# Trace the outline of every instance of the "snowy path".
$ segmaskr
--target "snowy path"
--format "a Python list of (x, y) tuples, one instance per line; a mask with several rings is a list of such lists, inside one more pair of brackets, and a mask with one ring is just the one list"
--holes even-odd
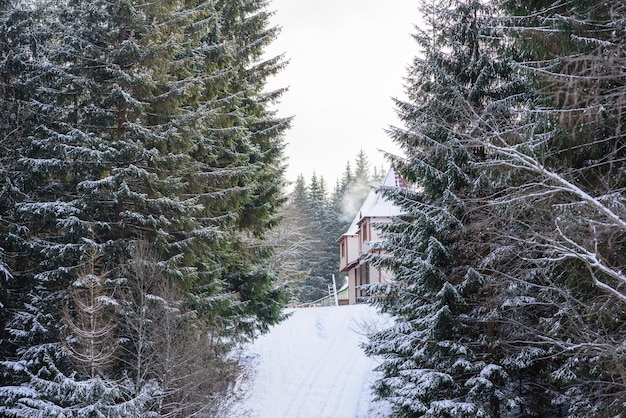
[(295, 309), (289, 319), (273, 328), (267, 335), (262, 336), (249, 348), (247, 353), (253, 373), (251, 380), (242, 389), (250, 395), (234, 413), (240, 417), (261, 418), (332, 418), (383, 417), (385, 406), (372, 402), (370, 387), (374, 377), (372, 370), (376, 363), (365, 356), (359, 346), (363, 338), (359, 330), (364, 322), (370, 323), (381, 321), (373, 309), (365, 305), (350, 306)]

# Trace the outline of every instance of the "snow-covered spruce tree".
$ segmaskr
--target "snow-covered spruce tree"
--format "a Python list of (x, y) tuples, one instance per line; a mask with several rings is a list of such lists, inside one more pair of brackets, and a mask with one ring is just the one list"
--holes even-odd
[(326, 284), (332, 283), (331, 275), (336, 272), (336, 267), (338, 263), (336, 247), (336, 240), (335, 233), (330, 228), (335, 214), (331, 212), (330, 199), (326, 182), (323, 176), (316, 176), (314, 173), (309, 184), (308, 199), (311, 219), (310, 219), (312, 231), (316, 231), (319, 244), (318, 252), (311, 266), (311, 270), (315, 276), (319, 277), (320, 281), (325, 283), (324, 290), (327, 295), (327, 289)]
[[(97, 271), (98, 253), (94, 249), (87, 254), (87, 264), (78, 272), (76, 279), (71, 286), (71, 295), (65, 307), (62, 345), (67, 351), (71, 366), (57, 361), (44, 352), (39, 369), (34, 373), (26, 367), (22, 370), (29, 378), (28, 384), (17, 387), (6, 386), (0, 389), (3, 399), (0, 411), (6, 417), (69, 417), (82, 417), (101, 416), (114, 417), (145, 416), (153, 405), (157, 387), (156, 383), (144, 384), (136, 392), (130, 380), (122, 381), (110, 378), (119, 346), (116, 331), (115, 312), (118, 302), (111, 298), (116, 288), (115, 284), (107, 280), (106, 273)], [(61, 364), (66, 371), (61, 370), (57, 364)]]
[[(167, 81), (159, 72), (148, 72), (149, 66), (169, 61), (172, 49), (161, 45), (159, 38), (171, 35), (167, 30), (176, 26), (152, 25), (156, 22), (167, 20), (175, 5), (162, 2), (157, 6), (116, 2), (68, 2), (36, 4), (29, 6), (38, 9), (45, 18), (40, 23), (50, 34), (47, 39), (37, 38), (37, 47), (47, 71), (40, 78), (29, 103), (39, 116), (27, 136), (21, 138), (23, 151), (16, 162), (15, 182), (19, 181), (24, 198), (17, 203), (12, 222), (18, 225), (19, 234), (5, 234), (16, 248), (24, 249), (15, 256), (15, 291), (25, 307), (17, 308), (7, 327), (17, 350), (10, 369), (24, 372), (32, 399), (44, 401), (54, 390), (42, 389), (41, 383), (49, 381), (52, 386), (72, 374), (72, 367), (59, 343), (59, 329), (68, 286), (81, 262), (85, 246), (95, 244), (103, 255), (104, 267), (115, 267), (124, 251), (127, 239), (138, 231), (148, 230), (155, 245), (163, 248), (173, 239), (167, 233), (189, 222), (189, 210), (195, 206), (181, 200), (174, 187), (179, 176), (161, 166), (159, 172), (156, 166), (159, 161), (158, 147), (174, 138), (176, 133), (172, 126), (151, 124), (146, 109), (154, 104), (156, 90), (163, 89)], [(20, 416), (35, 412), (27, 397), (8, 396), (18, 403), (13, 410)], [(66, 398), (53, 398), (47, 401), (71, 408)], [(114, 397), (116, 403), (130, 401), (134, 395), (126, 390), (129, 399)], [(105, 386), (114, 375), (102, 376)], [(81, 401), (77, 396), (72, 398), (78, 408)]]
[(55, 366), (56, 362), (49, 358), (44, 358), (44, 365), (36, 375), (30, 373), (30, 380), (29, 385), (15, 388), (7, 387), (3, 394), (4, 403), (0, 408), (3, 417), (19, 418), (28, 417), (111, 417), (117, 418), (155, 416), (150, 414), (149, 410), (157, 388), (147, 385), (143, 386), (141, 393), (134, 395), (131, 388), (97, 377), (84, 380), (77, 380), (74, 375), (67, 375)]
[[(263, 235), (276, 223), (276, 211), (283, 202), (282, 191), (283, 172), (282, 151), (283, 147), (282, 136), (290, 120), (278, 118), (269, 108), (270, 103), (279, 98), (283, 91), (264, 92), (266, 80), (283, 67), (281, 56), (262, 60), (262, 51), (276, 36), (278, 28), (268, 27), (269, 14), (266, 10), (266, 1), (248, 1), (215, 1), (212, 7), (215, 14), (214, 30), (207, 31), (199, 37), (199, 44), (193, 55), (200, 58), (196, 71), (206, 73), (198, 100), (190, 105), (198, 110), (215, 109), (211, 112), (202, 111), (203, 121), (196, 137), (197, 146), (192, 153), (200, 172), (189, 180), (189, 193), (196, 196), (203, 209), (195, 215), (201, 224), (197, 232), (208, 245), (199, 246), (192, 262), (197, 266), (199, 280), (195, 283), (200, 296), (212, 296), (215, 292), (214, 284), (219, 282), (225, 292), (232, 292), (241, 302), (222, 317), (231, 316), (233, 331), (251, 334), (279, 320), (284, 293), (273, 284), (274, 278), (268, 271), (268, 262), (272, 250), (262, 242)], [(189, 33), (195, 33), (196, 27), (192, 26)]]
[(239, 225), (261, 237), (277, 220), (273, 215), (285, 199), (283, 195), (283, 176), (284, 168), (282, 135), (289, 126), (290, 118), (279, 118), (269, 106), (281, 97), (285, 89), (266, 92), (265, 88), (268, 78), (278, 73), (286, 64), (281, 56), (263, 58), (264, 49), (278, 36), (279, 28), (269, 26), (268, 0), (239, 0), (237, 1), (217, 1), (217, 7), (223, 17), (223, 26), (232, 39), (230, 47), (235, 49), (233, 68), (237, 77), (235, 85), (242, 91), (241, 100), (238, 105), (246, 119), (240, 122), (247, 128), (250, 145), (247, 164), (254, 169), (254, 180), (249, 180), (248, 194), (249, 200), (244, 206), (239, 218)]
[[(19, 106), (19, 97), (16, 97), (18, 92), (11, 89), (12, 81), (15, 76), (11, 68), (9, 50), (14, 44), (13, 36), (9, 36), (9, 31), (11, 16), (9, 12), (11, 8), (11, 2), (2, 0), (0, 4), (0, 53), (5, 58), (3, 63), (0, 67), (0, 116), (0, 130), (2, 137), (0, 144), (4, 149), (11, 150), (15, 148), (11, 146), (12, 138), (10, 134), (20, 127), (20, 122), (11, 117)], [(7, 256), (5, 252), (4, 245), (0, 244), (0, 329), (4, 331), (4, 325), (6, 318), (5, 310), (8, 306), (7, 293), (8, 280), (11, 275), (7, 262)], [(7, 198), (0, 207), (0, 213), (5, 213), (12, 210), (11, 206), (11, 182), (2, 185), (2, 195)], [(11, 168), (11, 157), (2, 153), (0, 157), (0, 178), (7, 179)], [(4, 335), (0, 333), (0, 340), (5, 339)], [(15, 29), (14, 33), (22, 33)]]
[(311, 302), (327, 295), (332, 273), (336, 264), (333, 260), (332, 250), (328, 246), (328, 238), (326, 228), (328, 216), (328, 199), (327, 186), (324, 178), (313, 173), (308, 185), (301, 175), (298, 179), (291, 197), (295, 206), (300, 212), (307, 227), (310, 250), (303, 262), (303, 268), (310, 272), (301, 284), (299, 291), (299, 299), (303, 302)]
[[(29, 89), (22, 80), (27, 79), (31, 72), (27, 70), (30, 52), (30, 13), (15, 6), (16, 2), (2, 0), (0, 4), (0, 54), (3, 58), (0, 64), (0, 139), (0, 176), (3, 180), (0, 189), (0, 213), (2, 217), (0, 227), (4, 232), (10, 228), (5, 215), (14, 210), (14, 203), (19, 191), (11, 180), (15, 162), (20, 146), (18, 141), (19, 133), (27, 129), (25, 121), (17, 118), (20, 109), (26, 105), (25, 97), (28, 95)], [(19, 303), (13, 298), (8, 297), (10, 273), (9, 256), (6, 251), (11, 251), (6, 241), (1, 241), (0, 246), (0, 358), (10, 357), (10, 347), (3, 343), (8, 340), (5, 331), (5, 325), (8, 315), (8, 310)]]
[[(338, 257), (337, 239), (349, 224), (349, 220), (342, 216), (342, 201), (350, 184), (345, 180), (338, 183), (333, 193), (329, 196), (324, 178), (313, 173), (310, 184), (306, 185), (303, 176), (299, 177), (291, 197), (294, 205), (300, 212), (307, 229), (310, 251), (303, 263), (306, 269), (310, 272), (306, 280), (302, 282), (300, 292), (300, 300), (306, 302), (315, 300), (328, 295), (328, 286), (332, 284), (332, 275), (339, 279), (340, 273), (337, 268), (339, 263)], [(341, 286), (341, 281), (337, 280), (337, 285)], [(351, 179), (351, 172), (346, 176)]]
[[(516, 257), (510, 258), (501, 266), (511, 272), (540, 272), (539, 280), (533, 287), (542, 289), (531, 296), (550, 310), (543, 310), (540, 326), (534, 326), (533, 332), (541, 337), (527, 347), (542, 357), (552, 353), (551, 364), (558, 366), (546, 380), (534, 383), (551, 394), (553, 404), (569, 416), (611, 416), (622, 412), (624, 401), (623, 342), (625, 338), (623, 323), (624, 291), (623, 260), (626, 207), (624, 199), (624, 97), (624, 34), (626, 30), (626, 6), (621, 2), (579, 1), (573, 2), (504, 2), (511, 15), (509, 34), (517, 50), (522, 52), (520, 68), (536, 81), (537, 95), (525, 115), (514, 125), (484, 133), (486, 149), (499, 156), (488, 163), (492, 170), (508, 171), (508, 176), (526, 179), (509, 188), (495, 203), (508, 208), (501, 214), (514, 220), (502, 235), (517, 235)], [(538, 303), (522, 303), (516, 309), (536, 310)]]
[[(267, 15), (260, 11), (256, 19), (250, 6), (230, 15), (223, 12), (217, 2), (91, 2), (69, 1), (40, 5), (49, 18), (45, 23), (52, 40), (37, 47), (52, 77), (41, 77), (36, 99), (31, 100), (41, 114), (30, 135), (25, 137), (18, 175), (24, 193), (12, 220), (21, 234), (6, 234), (16, 248), (25, 249), (14, 284), (24, 308), (17, 308), (7, 327), (17, 351), (6, 364), (13, 372), (23, 371), (23, 382), (31, 399), (40, 399), (52, 392), (35, 389), (37, 382), (55, 381), (54, 375), (37, 376), (39, 370), (60, 370), (59, 376), (70, 376), (72, 368), (58, 343), (61, 309), (74, 270), (81, 264), (84, 247), (94, 245), (103, 255), (102, 266), (120, 277), (119, 263), (130, 257), (129, 246), (139, 235), (152, 244), (168, 279), (178, 281), (200, 320), (210, 322), (224, 354), (225, 343), (278, 320), (282, 297), (262, 267), (264, 254), (256, 253), (246, 231), (254, 229), (260, 237), (281, 199), (265, 184), (263, 197), (253, 190), (263, 171), (277, 184), (281, 182), (280, 135), (287, 122), (273, 119), (265, 112), (264, 79), (280, 65), (255, 68), (252, 64), (271, 37), (267, 32), (254, 35), (252, 22), (266, 22)], [(143, 379), (142, 370), (116, 368), (105, 379), (142, 377), (140, 384), (118, 393), (139, 397), (154, 384), (150, 378)], [(253, 201), (263, 205), (259, 223), (240, 221), (246, 205)], [(20, 388), (8, 388), (6, 399), (18, 401)], [(118, 328), (128, 330), (122, 308)], [(136, 336), (120, 334), (122, 345), (127, 344)], [(26, 398), (15, 408), (26, 407)]]
[[(4, 263), (12, 272), (2, 278), (6, 299), (2, 299), (3, 309), (0, 348), (2, 361), (0, 370), (3, 386), (11, 387), (19, 385), (29, 378), (23, 372), (26, 363), (18, 361), (27, 357), (32, 360), (38, 358), (31, 346), (51, 342), (45, 335), (57, 325), (49, 313), (38, 308), (44, 301), (53, 304), (57, 303), (45, 289), (37, 289), (38, 284), (29, 273), (31, 249), (24, 239), (30, 230), (19, 220), (18, 206), (27, 196), (24, 190), (34, 185), (25, 185), (24, 177), (20, 171), (20, 161), (27, 151), (27, 143), (37, 130), (40, 122), (50, 115), (51, 109), (43, 104), (41, 97), (45, 81), (54, 76), (54, 69), (48, 65), (46, 58), (49, 52), (48, 45), (53, 33), (45, 23), (45, 13), (29, 2), (13, 1), (2, 1), (0, 5), (0, 23), (2, 27), (0, 38), (0, 47), (2, 51), (2, 60), (0, 64), (0, 100), (1, 112), (0, 135), (2, 139), (0, 150), (0, 160), (2, 175), (0, 241), (3, 248)], [(6, 399), (3, 387), (1, 398)], [(0, 401), (4, 407), (9, 403)]]
[(296, 179), (292, 191), (288, 197), (288, 202), (286, 206), (292, 213), (297, 223), (303, 227), (304, 241), (303, 243), (306, 247), (305, 256), (300, 257), (299, 267), (301, 272), (304, 274), (293, 293), (293, 296), (297, 302), (308, 301), (317, 299), (318, 297), (310, 292), (317, 293), (315, 286), (311, 286), (310, 277), (312, 272), (310, 255), (317, 254), (317, 249), (319, 245), (319, 239), (314, 233), (310, 225), (311, 214), (308, 202), (308, 187), (304, 177), (301, 173)]
[(373, 304), (395, 317), (395, 325), (371, 335), (365, 349), (368, 355), (382, 356), (381, 377), (374, 386), (377, 395), (390, 401), (399, 416), (502, 416), (508, 411), (516, 411), (524, 400), (509, 392), (508, 377), (497, 348), (501, 335), (489, 314), (499, 304), (498, 279), (481, 271), (482, 260), (497, 248), (497, 243), (492, 243), (499, 222), (486, 203), (495, 186), (489, 177), (474, 169), (475, 163), (491, 158), (483, 146), (477, 146), (474, 140), (482, 120), (506, 120), (511, 117), (508, 109), (514, 105), (523, 89), (522, 83), (499, 53), (497, 23), (498, 11), (483, 1), (420, 1), (423, 26), (417, 29), (416, 39), (421, 51), (411, 66), (406, 87), (408, 101), (397, 101), (398, 113), (406, 128), (392, 128), (390, 134), (403, 150), (407, 158), (392, 157), (393, 164), (407, 181), (415, 185), (415, 190), (384, 190), (405, 212), (394, 223), (381, 226), (386, 240), (377, 245), (384, 255), (369, 255), (373, 264), (392, 269), (395, 275), (394, 283), (370, 286)]
[(354, 162), (355, 169), (353, 174), (349, 162), (347, 164), (346, 169), (340, 181), (340, 186), (336, 196), (331, 197), (337, 200), (334, 211), (343, 219), (344, 223), (343, 227), (347, 228), (372, 188), (380, 184), (381, 178), (377, 178), (371, 171), (369, 161), (365, 152), (361, 149), (355, 157)]

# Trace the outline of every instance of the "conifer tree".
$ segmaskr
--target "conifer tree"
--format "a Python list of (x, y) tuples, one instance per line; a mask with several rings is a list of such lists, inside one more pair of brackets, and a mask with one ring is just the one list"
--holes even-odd
[(327, 186), (323, 177), (313, 173), (306, 190), (305, 207), (306, 220), (309, 231), (311, 249), (306, 258), (305, 264), (305, 268), (310, 272), (308, 277), (301, 283), (300, 296), (301, 300), (305, 302), (311, 302), (328, 295), (328, 285), (330, 278), (328, 259), (328, 250), (327, 246), (328, 240), (324, 229), (328, 214), (328, 197), (326, 188)]
[[(281, 92), (264, 93), (265, 79), (283, 66), (279, 57), (260, 62), (262, 50), (274, 38), (276, 29), (269, 28), (263, 1), (232, 2), (202, 1), (183, 3), (176, 0), (161, 2), (100, 1), (88, 2), (70, 0), (57, 3), (38, 2), (22, 10), (13, 4), (1, 18), (15, 27), (28, 26), (29, 31), (6, 31), (24, 37), (7, 48), (28, 65), (21, 77), (5, 61), (7, 98), (19, 90), (28, 93), (14, 109), (17, 120), (31, 121), (27, 131), (16, 133), (16, 153), (2, 156), (10, 169), (4, 193), (20, 197), (5, 211), (6, 221), (2, 236), (13, 272), (8, 287), (14, 294), (13, 316), (7, 320), (6, 369), (14, 384), (34, 387), (39, 369), (59, 370), (49, 381), (71, 375), (72, 367), (59, 342), (63, 303), (76, 270), (84, 263), (85, 249), (93, 247), (103, 255), (100, 267), (110, 271), (113, 281), (123, 281), (120, 265), (131, 256), (132, 243), (140, 238), (151, 243), (166, 277), (184, 289), (185, 310), (196, 312), (198, 322), (221, 323), (216, 329), (225, 347), (239, 338), (247, 338), (279, 320), (283, 295), (268, 272), (270, 249), (258, 245), (282, 201), (282, 134), (289, 122), (275, 117), (267, 107)], [(112, 398), (122, 403), (154, 386), (148, 375), (139, 385), (132, 385)], [(118, 367), (117, 371), (136, 381), (142, 370)], [(12, 386), (1, 396), (16, 403), (17, 386)], [(121, 314), (117, 326), (121, 333), (129, 331)], [(125, 345), (137, 336), (119, 335)], [(184, 323), (188, 329), (199, 329), (191, 321)], [(26, 90), (23, 81), (37, 80)], [(10, 100), (3, 100), (2, 106), (14, 106)], [(107, 387), (106, 376), (98, 376)]]
[[(17, 118), (18, 110), (25, 102), (21, 96), (26, 93), (21, 85), (17, 83), (15, 69), (20, 68), (23, 75), (27, 73), (25, 69), (26, 52), (28, 51), (29, 39), (25, 29), (28, 25), (26, 18), (16, 11), (14, 2), (2, 0), (0, 4), (0, 55), (4, 58), (0, 68), (0, 122), (0, 131), (2, 135), (0, 146), (3, 151), (0, 155), (0, 175), (3, 181), (0, 191), (0, 213), (3, 219), (0, 228), (5, 231), (10, 227), (4, 219), (14, 208), (16, 187), (10, 180), (15, 160), (15, 154), (19, 149), (19, 142), (15, 140), (22, 124)], [(9, 282), (12, 277), (9, 264), (8, 244), (4, 239), (0, 244), (0, 341), (5, 341), (8, 337), (5, 326), (11, 302), (16, 303), (15, 297), (8, 299)], [(0, 356), (4, 358), (9, 356), (8, 347), (0, 342)], [(22, 14), (28, 15), (26, 11)]]
[(381, 179), (375, 178), (372, 174), (367, 156), (362, 149), (355, 157), (354, 163), (355, 167), (353, 174), (349, 162), (347, 163), (346, 170), (341, 180), (341, 185), (338, 191), (336, 198), (338, 200), (337, 204), (338, 216), (342, 217), (344, 221), (343, 227), (347, 228), (367, 196), (374, 187), (378, 186)]
[(615, 341), (623, 340), (624, 328), (619, 325), (624, 298), (617, 283), (623, 282), (623, 264), (615, 255), (624, 232), (624, 200), (619, 191), (623, 189), (623, 136), (621, 127), (624, 121), (623, 54), (626, 9), (623, 4), (592, 1), (570, 3), (536, 2), (532, 4), (503, 2), (511, 16), (509, 33), (521, 55), (519, 67), (536, 86), (536, 95), (525, 109), (527, 113), (516, 125), (510, 125), (500, 131), (511, 135), (491, 134), (491, 145), (486, 148), (500, 156), (489, 166), (504, 173), (516, 181), (496, 203), (507, 208), (502, 215), (514, 219), (502, 235), (516, 231), (516, 258), (504, 257), (502, 267), (522, 277), (535, 276), (524, 296), (527, 302), (518, 304), (515, 311), (533, 312), (540, 323), (516, 322), (519, 330), (522, 323), (530, 334), (541, 336), (519, 352), (550, 360), (549, 375), (535, 382), (555, 406), (570, 416), (605, 416), (617, 414), (623, 403), (623, 376), (619, 365), (624, 359), (615, 350)]
[[(235, 292), (244, 303), (238, 305), (233, 312), (240, 316), (239, 329), (252, 335), (257, 325), (264, 329), (279, 319), (284, 294), (273, 284), (273, 278), (267, 269), (272, 250), (259, 241), (276, 222), (276, 213), (283, 201), (282, 135), (289, 125), (289, 120), (278, 118), (269, 108), (270, 103), (279, 98), (283, 91), (264, 92), (266, 80), (283, 67), (281, 56), (262, 60), (262, 51), (276, 36), (278, 28), (268, 27), (269, 19), (265, 1), (216, 1), (213, 5), (216, 26), (209, 31), (195, 54), (202, 57), (198, 71), (204, 71), (208, 68), (213, 77), (206, 80), (199, 109), (216, 108), (216, 113), (205, 113), (208, 117), (198, 138), (200, 147), (193, 153), (202, 174), (193, 181), (194, 193), (203, 204), (203, 210), (197, 214), (202, 223), (198, 231), (201, 239), (210, 241), (210, 247), (200, 248), (198, 254), (202, 264), (200, 272), (209, 283), (218, 280), (225, 285), (224, 290)], [(256, 317), (256, 321), (250, 322), (248, 317)]]
[(302, 228), (307, 251), (302, 254), (301, 266), (307, 274), (299, 285), (299, 300), (303, 302), (310, 302), (328, 295), (329, 288), (332, 284), (332, 276), (339, 277), (338, 264), (338, 254), (336, 241), (342, 231), (345, 221), (341, 220), (338, 204), (341, 196), (336, 190), (329, 196), (324, 178), (314, 173), (308, 185), (303, 176), (299, 174), (290, 197), (290, 203), (297, 214), (298, 223)]
[(395, 273), (396, 279), (392, 284), (372, 285), (373, 303), (397, 319), (391, 328), (373, 334), (365, 347), (367, 353), (382, 356), (384, 360), (379, 368), (384, 376), (374, 385), (378, 396), (390, 400), (398, 416), (499, 416), (508, 410), (516, 410), (523, 401), (507, 393), (508, 375), (494, 346), (498, 345), (498, 336), (490, 325), (488, 306), (497, 306), (498, 296), (493, 290), (493, 278), (481, 272), (482, 259), (493, 250), (490, 231), (484, 228), (487, 223), (498, 221), (484, 204), (494, 190), (490, 180), (474, 169), (474, 164), (488, 158), (482, 147), (474, 145), (475, 127), (482, 120), (507, 119), (521, 87), (510, 66), (498, 53), (496, 25), (497, 10), (481, 1), (450, 1), (420, 2), (420, 10), (425, 24), (414, 35), (422, 53), (413, 62), (407, 80), (408, 102), (396, 101), (397, 111), (406, 128), (391, 128), (391, 135), (404, 151), (406, 158), (392, 157), (392, 163), (408, 182), (415, 184), (415, 190), (382, 190), (405, 212), (396, 222), (382, 227), (385, 241), (377, 246), (386, 254), (367, 256), (374, 265), (389, 268)]
[[(46, 25), (41, 8), (18, 1), (7, 1), (0, 4), (0, 23), (2, 27), (0, 38), (3, 59), (0, 65), (0, 103), (2, 114), (0, 125), (2, 141), (0, 149), (0, 166), (3, 182), (0, 192), (2, 197), (1, 209), (2, 213), (1, 236), (3, 260), (8, 269), (3, 271), (2, 286), (7, 298), (2, 300), (3, 310), (0, 348), (4, 362), (1, 371), (5, 386), (18, 385), (28, 378), (23, 374), (25, 363), (13, 361), (25, 355), (32, 359), (38, 357), (31, 352), (31, 346), (45, 340), (44, 336), (54, 324), (48, 312), (38, 310), (37, 305), (43, 301), (55, 303), (54, 298), (50, 299), (46, 289), (39, 292), (36, 281), (26, 272), (31, 267), (29, 247), (23, 240), (30, 230), (19, 222), (19, 206), (27, 197), (26, 190), (33, 185), (25, 185), (24, 177), (20, 171), (26, 151), (28, 139), (35, 133), (38, 125), (51, 112), (41, 95), (46, 80), (54, 76), (54, 70), (46, 63), (47, 46), (53, 32)], [(48, 93), (54, 96), (54, 89)]]
[(364, 149), (360, 149), (359, 152), (355, 158), (355, 166), (354, 177), (355, 181), (365, 181), (365, 182), (369, 181), (370, 175), (370, 171), (369, 162), (367, 156), (363, 150)]
[[(151, 98), (166, 82), (157, 71), (149, 75), (141, 70), (170, 58), (171, 51), (157, 46), (157, 37), (171, 35), (161, 26), (152, 27), (153, 23), (169, 16), (173, 3), (154, 6), (116, 2), (86, 3), (69, 1), (56, 4), (34, 4), (42, 18), (37, 23), (49, 33), (48, 38), (39, 38), (38, 50), (48, 71), (42, 76), (30, 102), (39, 113), (30, 133), (21, 137), (22, 153), (17, 160), (14, 178), (21, 186), (22, 200), (17, 203), (12, 220), (24, 232), (6, 236), (21, 253), (16, 254), (16, 293), (20, 295), (24, 308), (18, 306), (8, 325), (18, 350), (12, 370), (21, 369), (32, 388), (71, 375), (71, 368), (59, 343), (63, 301), (67, 298), (67, 289), (75, 270), (81, 266), (85, 245), (94, 245), (109, 258), (102, 260), (105, 267), (114, 266), (125, 249), (124, 239), (140, 230), (163, 231), (173, 224), (179, 226), (190, 218), (183, 216), (193, 206), (174, 195), (172, 177), (160, 175), (154, 163), (159, 160), (156, 150), (175, 133), (165, 125), (152, 125), (144, 112), (155, 100)], [(36, 397), (47, 396), (55, 391), (38, 388)], [(154, 243), (163, 246), (168, 239), (158, 240), (155, 233)], [(60, 372), (41, 375), (46, 368)], [(63, 399), (54, 398), (46, 401), (64, 403)], [(28, 400), (19, 400), (22, 405), (28, 405)], [(118, 394), (112, 398), (124, 402)]]
[(361, 149), (355, 158), (355, 167), (353, 177), (348, 186), (344, 196), (343, 205), (346, 212), (351, 212), (350, 216), (356, 215), (356, 212), (371, 190), (376, 185), (372, 184), (374, 180), (371, 175), (369, 162), (367, 157), (363, 150)]

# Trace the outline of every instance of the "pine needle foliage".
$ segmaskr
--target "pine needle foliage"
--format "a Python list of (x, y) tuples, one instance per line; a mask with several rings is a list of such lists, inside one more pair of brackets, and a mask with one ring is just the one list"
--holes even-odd
[(364, 347), (367, 354), (383, 358), (379, 369), (383, 376), (373, 385), (377, 395), (390, 401), (397, 416), (497, 416), (516, 409), (522, 401), (508, 393), (508, 375), (496, 350), (498, 338), (490, 324), (488, 305), (497, 306), (498, 296), (493, 287), (495, 279), (481, 272), (482, 259), (492, 250), (493, 228), (485, 229), (492, 215), (484, 203), (496, 191), (494, 183), (475, 168), (477, 163), (491, 158), (475, 140), (482, 124), (511, 118), (510, 105), (524, 95), (524, 82), (514, 72), (510, 62), (499, 54), (498, 12), (492, 5), (481, 1), (444, 1), (419, 2), (423, 23), (414, 36), (420, 51), (410, 67), (406, 83), (407, 101), (396, 100), (397, 112), (405, 128), (391, 128), (388, 133), (404, 152), (405, 157), (390, 156), (393, 164), (406, 180), (415, 185), (413, 189), (382, 189), (404, 212), (393, 223), (381, 226), (385, 240), (375, 246), (382, 254), (368, 254), (368, 260), (377, 266), (388, 268), (395, 273), (395, 281), (389, 284), (371, 285), (372, 303), (395, 317), (395, 324), (389, 329), (374, 333)]
[[(178, 293), (176, 307), (192, 318), (184, 326), (215, 333), (229, 342), (250, 339), (280, 320), (284, 294), (269, 271), (272, 248), (260, 244), (264, 236), (277, 222), (276, 214), (283, 202), (283, 135), (290, 120), (277, 117), (270, 106), (285, 90), (265, 91), (266, 80), (285, 66), (281, 56), (266, 59), (262, 54), (279, 30), (270, 26), (266, 2), (253, 0), (80, 1), (66, 0), (58, 2), (2, 1), (0, 11), (2, 60), (0, 67), (1, 137), (6, 139), (0, 154), (3, 175), (0, 271), (3, 275), (0, 296), (8, 308), (2, 317), (2, 349), (7, 387), (31, 387), (38, 372), (51, 362), (67, 378), (101, 379), (104, 386), (113, 388), (115, 381), (138, 396), (159, 382), (149, 376), (139, 385), (132, 370), (123, 377), (119, 356), (135, 336), (126, 334), (118, 298), (125, 282), (123, 265), (131, 259), (136, 241), (148, 242), (156, 257), (148, 259)], [(98, 348), (80, 338), (94, 339), (98, 329), (84, 326), (96, 317), (97, 305), (107, 299), (118, 315), (100, 331), (117, 342)], [(87, 355), (94, 360), (82, 376), (71, 362)], [(215, 364), (225, 364), (226, 345), (213, 352)], [(207, 385), (202, 390), (222, 392), (222, 385)], [(97, 269), (90, 259), (91, 250), (98, 253)], [(111, 365), (95, 352), (112, 358)], [(210, 360), (198, 362), (197, 368), (207, 366)], [(93, 267), (92, 273), (80, 270), (86, 265)], [(63, 326), (68, 330), (63, 348)], [(84, 278), (79, 290), (76, 276)], [(7, 392), (5, 399), (18, 400)]]

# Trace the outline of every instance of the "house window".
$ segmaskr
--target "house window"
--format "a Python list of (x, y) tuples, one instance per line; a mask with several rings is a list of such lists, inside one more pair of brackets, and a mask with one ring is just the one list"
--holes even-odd
[(341, 246), (341, 256), (342, 258), (345, 257), (345, 241), (342, 241)]
[(367, 231), (367, 227), (368, 227), (367, 223), (363, 223), (361, 230), (362, 232), (363, 241), (367, 241), (368, 238), (366, 237), (368, 236)]
[[(357, 298), (365, 297), (369, 295), (361, 286), (370, 284), (370, 267), (367, 263), (360, 266), (356, 269), (355, 274), (355, 280), (358, 286), (357, 291)], [(357, 276), (358, 273), (358, 278)]]

